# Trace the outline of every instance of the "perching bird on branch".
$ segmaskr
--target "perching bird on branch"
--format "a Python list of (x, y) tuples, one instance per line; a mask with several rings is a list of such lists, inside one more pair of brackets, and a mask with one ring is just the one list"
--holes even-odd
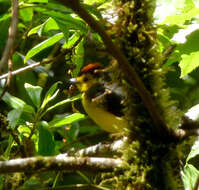
[(85, 110), (92, 120), (97, 124), (104, 130), (111, 133), (116, 132), (120, 132), (124, 128), (128, 128), (128, 123), (124, 116), (125, 116), (124, 111), (124, 103), (126, 95), (124, 88), (120, 85), (119, 81), (112, 80), (112, 72), (103, 68), (100, 64), (96, 63), (94, 64), (90, 64), (84, 67), (79, 74), (77, 78), (72, 78), (70, 81), (77, 86), (82, 93), (82, 103)]

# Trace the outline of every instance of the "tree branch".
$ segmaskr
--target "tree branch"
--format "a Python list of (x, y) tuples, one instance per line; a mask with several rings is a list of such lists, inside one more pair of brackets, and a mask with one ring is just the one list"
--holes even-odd
[(7, 65), (7, 64), (12, 52), (14, 42), (17, 31), (18, 19), (18, 0), (12, 0), (12, 17), (11, 24), (9, 29), (9, 33), (6, 45), (0, 62), (0, 74), (2, 71), (4, 66)]
[(84, 149), (79, 150), (75, 152), (71, 152), (64, 154), (70, 156), (72, 156), (73, 155), (81, 157), (90, 156), (97, 156), (101, 157), (101, 156), (105, 157), (114, 155), (119, 154), (119, 150), (121, 150), (124, 146), (124, 142), (125, 144), (126, 136), (124, 139), (118, 140), (110, 144), (104, 144), (100, 143), (96, 145), (88, 147)]
[[(56, 0), (59, 2), (70, 8), (77, 14), (85, 21), (86, 21), (91, 28), (97, 32), (98, 32), (107, 48), (107, 49), (112, 56), (118, 61), (120, 69), (125, 73), (125, 75), (130, 83), (137, 89), (139, 94), (141, 98), (152, 118), (155, 124), (154, 132), (155, 131), (160, 136), (164, 136), (170, 134), (170, 132), (168, 128), (164, 122), (159, 112), (158, 111), (157, 106), (152, 97), (150, 93), (146, 88), (134, 69), (129, 63), (127, 59), (122, 52), (115, 43), (112, 42), (112, 40), (105, 31), (102, 25), (94, 19), (95, 18), (91, 15), (80, 5), (79, 0)], [(166, 130), (169, 133), (165, 133)]]
[(68, 170), (72, 171), (81, 170), (88, 170), (104, 172), (110, 172), (117, 168), (118, 169), (123, 169), (122, 164), (123, 162), (119, 159), (106, 158), (90, 157), (66, 157), (65, 154), (61, 154), (54, 157), (34, 157), (9, 160), (10, 161), (0, 161), (0, 173), (21, 172), (29, 172), (53, 170)]

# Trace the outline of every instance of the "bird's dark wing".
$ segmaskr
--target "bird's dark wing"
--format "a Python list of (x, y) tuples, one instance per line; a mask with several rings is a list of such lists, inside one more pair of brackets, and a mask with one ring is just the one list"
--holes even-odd
[(124, 111), (123, 113), (124, 106), (122, 103), (125, 97), (121, 87), (118, 87), (114, 85), (101, 84), (97, 84), (90, 88), (86, 95), (87, 95), (87, 98), (91, 100), (90, 101), (94, 102), (107, 111), (119, 117), (124, 116)]

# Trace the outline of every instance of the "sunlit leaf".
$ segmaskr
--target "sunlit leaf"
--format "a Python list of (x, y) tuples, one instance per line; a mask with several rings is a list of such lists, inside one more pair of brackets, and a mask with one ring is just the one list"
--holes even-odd
[(32, 86), (31, 84), (25, 83), (25, 86), (24, 84), (26, 91), (34, 104), (37, 108), (40, 106), (41, 95), (42, 89), (41, 87), (37, 86)]
[(182, 60), (181, 60), (179, 65), (181, 69), (181, 76), (180, 76), (181, 78), (188, 74), (198, 67), (199, 65), (199, 51), (191, 53), (188, 55), (184, 54), (183, 56), (182, 54)]
[(33, 28), (28, 32), (28, 36), (32, 35), (37, 33), (40, 37), (41, 36), (43, 32), (47, 32), (51, 30), (58, 30), (59, 28), (59, 27), (54, 19), (50, 17), (50, 18), (47, 19), (44, 23), (37, 26)]
[(42, 42), (31, 49), (30, 49), (26, 55), (24, 62), (25, 62), (30, 58), (37, 54), (43, 50), (51, 46), (62, 39), (63, 37), (63, 33), (59, 33), (55, 35)]
[(79, 44), (75, 47), (75, 54), (72, 59), (72, 61), (76, 66), (76, 68), (74, 69), (72, 73), (74, 78), (75, 77), (78, 75), (78, 74), (80, 70), (83, 65), (84, 61), (84, 40), (82, 39)]
[(62, 83), (60, 82), (61, 81), (57, 82), (51, 86), (51, 87), (46, 94), (44, 98), (43, 102), (41, 106), (41, 110), (42, 109), (46, 106), (46, 104), (52, 100), (54, 98), (55, 98), (58, 92), (59, 91), (56, 91), (58, 84)]
[(78, 95), (74, 97), (69, 98), (59, 102), (52, 106), (47, 109), (46, 112), (47, 112), (57, 107), (65, 104), (71, 102), (78, 100), (81, 98), (81, 94)]
[(190, 164), (186, 164), (183, 171), (182, 175), (182, 179), (184, 184), (185, 190), (193, 190), (198, 176), (199, 175), (199, 171), (192, 165)]
[(23, 21), (28, 22), (32, 20), (33, 16), (33, 8), (29, 7), (30, 8), (20, 9), (20, 15), (23, 20)]
[(50, 122), (49, 121), (49, 126), (52, 127), (59, 127), (65, 125), (71, 124), (71, 123), (82, 119), (86, 117), (85, 116), (84, 114), (77, 113), (73, 113), (75, 114), (72, 114), (63, 118), (57, 118), (55, 119)]

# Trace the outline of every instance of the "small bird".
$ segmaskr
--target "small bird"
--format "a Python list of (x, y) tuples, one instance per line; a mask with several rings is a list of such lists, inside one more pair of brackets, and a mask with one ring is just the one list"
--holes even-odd
[(112, 73), (105, 69), (98, 63), (89, 64), (82, 69), (77, 77), (70, 79), (71, 83), (75, 84), (82, 93), (82, 104), (85, 110), (92, 120), (104, 130), (111, 133), (121, 132), (123, 128), (128, 128), (128, 123), (124, 116), (125, 116), (124, 111), (124, 103), (126, 95), (124, 88), (120, 85), (118, 81), (112, 80)]

